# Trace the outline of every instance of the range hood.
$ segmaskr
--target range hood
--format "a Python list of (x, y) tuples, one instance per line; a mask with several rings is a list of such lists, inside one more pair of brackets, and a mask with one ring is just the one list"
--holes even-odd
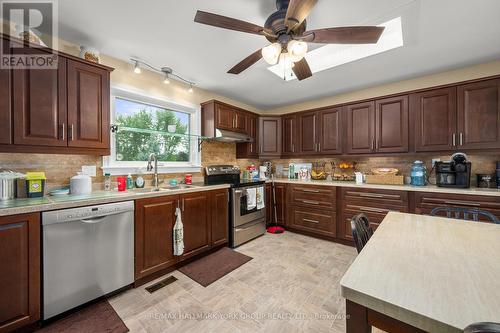
[(215, 132), (215, 138), (217, 141), (226, 142), (252, 142), (253, 140), (246, 134), (231, 131), (220, 129), (216, 129)]

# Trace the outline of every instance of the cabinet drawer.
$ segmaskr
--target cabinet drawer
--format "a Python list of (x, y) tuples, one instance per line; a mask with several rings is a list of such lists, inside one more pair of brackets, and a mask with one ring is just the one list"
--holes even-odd
[(336, 188), (327, 186), (300, 186), (296, 185), (291, 188), (292, 197), (291, 199), (293, 204), (311, 207), (325, 208), (335, 210), (336, 192)]
[[(353, 239), (352, 235), (351, 220), (355, 215), (359, 214), (359, 212), (351, 211), (346, 211), (342, 216), (342, 220), (344, 224), (344, 238), (349, 239)], [(385, 217), (386, 214), (372, 213), (364, 213), (368, 218), (370, 222), (370, 227), (375, 231), (378, 227)]]
[(299, 207), (294, 207), (292, 210), (292, 227), (316, 233), (323, 234), (329, 236), (335, 236), (336, 224), (335, 213), (330, 211), (325, 211)]
[(450, 194), (417, 193), (415, 193), (415, 206), (421, 208), (430, 208), (446, 206), (458, 207), (475, 208), (487, 210), (500, 210), (500, 197), (477, 196)]
[(408, 193), (405, 191), (377, 190), (344, 188), (342, 193), (343, 195), (343, 201), (344, 205), (348, 203), (357, 204), (364, 206), (371, 207), (379, 207), (381, 208), (398, 206), (403, 207), (408, 207)]

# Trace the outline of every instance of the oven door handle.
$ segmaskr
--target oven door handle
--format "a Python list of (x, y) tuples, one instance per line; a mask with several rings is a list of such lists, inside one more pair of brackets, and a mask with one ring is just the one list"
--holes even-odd
[(241, 194), (244, 192), (241, 190), (235, 190), (234, 193), (237, 194)]

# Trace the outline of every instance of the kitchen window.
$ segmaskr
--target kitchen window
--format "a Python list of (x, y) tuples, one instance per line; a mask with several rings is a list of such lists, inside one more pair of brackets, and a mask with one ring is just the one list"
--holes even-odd
[(198, 140), (200, 124), (200, 107), (182, 105), (161, 99), (119, 89), (113, 89), (111, 99), (111, 119), (115, 129), (111, 134), (111, 156), (103, 158), (103, 171), (112, 175), (118, 175), (141, 172), (146, 172), (146, 166), (148, 157), (151, 153), (155, 153), (159, 162), (158, 172), (163, 173), (200, 172), (200, 154), (198, 150)]

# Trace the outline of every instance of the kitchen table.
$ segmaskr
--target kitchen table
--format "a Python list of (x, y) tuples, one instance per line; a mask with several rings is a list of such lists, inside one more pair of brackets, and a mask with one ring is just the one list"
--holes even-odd
[(388, 332), (462, 332), (465, 327), (472, 323), (485, 321), (500, 322), (500, 225), (402, 213), (391, 212), (385, 218), (368, 243), (349, 268), (341, 280), (341, 294), (346, 300), (346, 316), (347, 332), (370, 332), (371, 325)]

